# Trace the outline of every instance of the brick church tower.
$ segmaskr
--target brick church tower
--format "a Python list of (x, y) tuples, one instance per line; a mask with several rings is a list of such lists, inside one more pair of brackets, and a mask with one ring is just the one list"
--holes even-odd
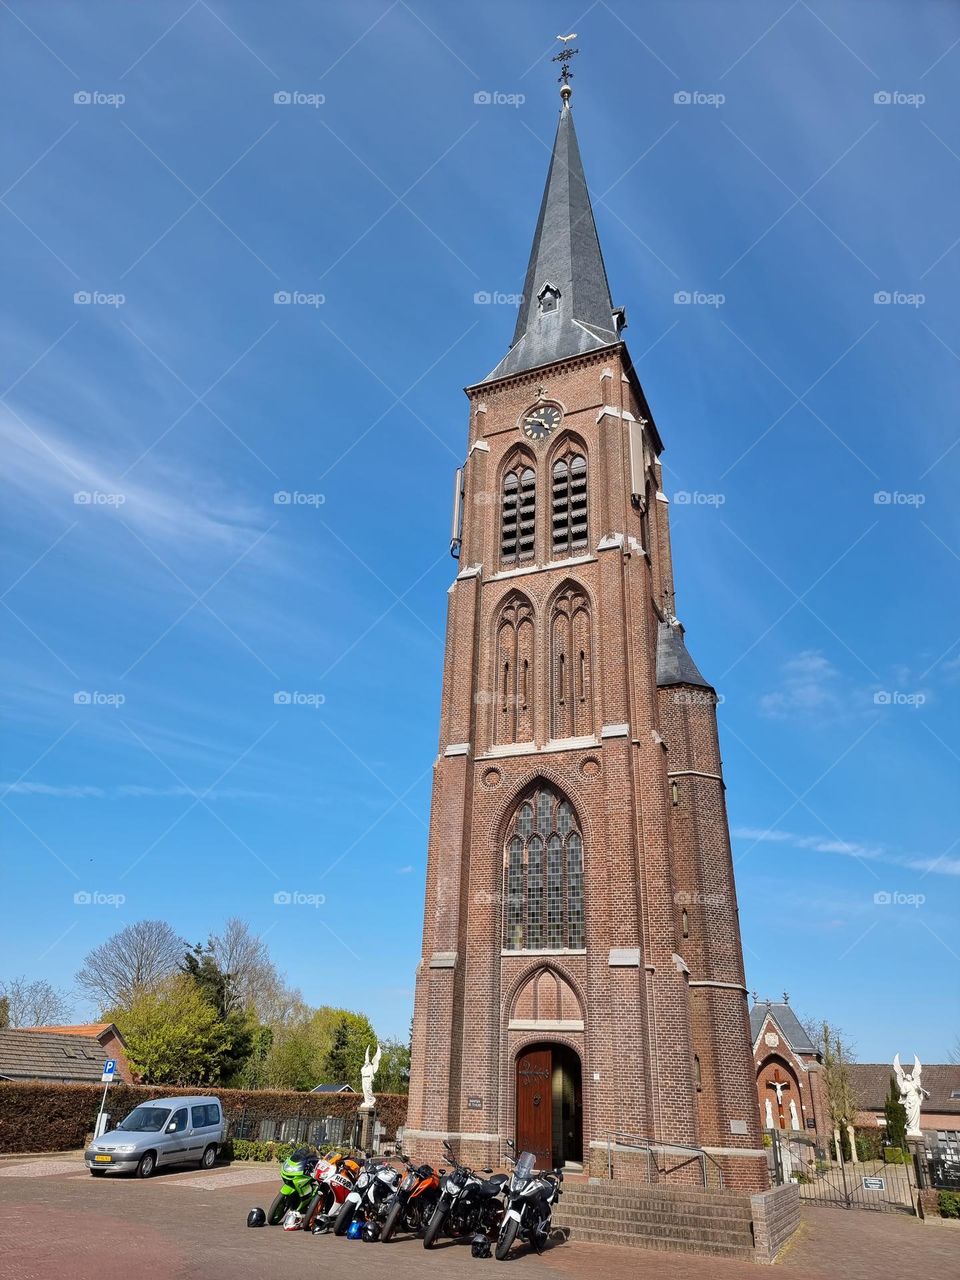
[[(691, 660), (674, 606), (667, 500), (661, 488), (661, 439), (623, 340), (624, 312), (612, 304), (565, 83), (557, 131), (512, 346), (490, 375), (470, 387), (469, 449), (458, 483), (454, 535), (460, 569), (450, 587), (439, 749), (434, 775), (422, 957), (417, 972), (407, 1144), (426, 1159), (448, 1137), (466, 1164), (499, 1163), (506, 1137), (537, 1154), (540, 1166), (560, 1162), (606, 1175), (609, 1149), (616, 1168), (668, 1182), (700, 1179), (700, 1157), (678, 1148), (704, 1149), (713, 1181), (719, 1164), (727, 1186), (757, 1191), (767, 1186), (716, 721), (716, 694)], [(655, 1162), (635, 1149), (643, 1143), (655, 1147)]]

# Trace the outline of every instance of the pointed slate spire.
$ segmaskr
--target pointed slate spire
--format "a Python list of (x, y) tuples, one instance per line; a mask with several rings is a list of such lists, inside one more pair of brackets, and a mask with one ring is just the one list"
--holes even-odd
[(510, 351), (484, 381), (494, 380), (615, 343), (623, 326), (622, 315), (615, 316), (577, 141), (567, 85), (531, 252), (516, 329)]
[(676, 619), (659, 622), (656, 661), (656, 679), (658, 687), (668, 687), (676, 685), (689, 685), (712, 689), (711, 685), (703, 678), (686, 647), (682, 629)]

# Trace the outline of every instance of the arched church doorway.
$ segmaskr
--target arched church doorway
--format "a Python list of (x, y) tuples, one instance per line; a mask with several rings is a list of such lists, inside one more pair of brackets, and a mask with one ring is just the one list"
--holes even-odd
[(540, 1168), (583, 1163), (582, 1079), (580, 1058), (574, 1050), (561, 1044), (544, 1043), (529, 1046), (518, 1055), (516, 1062), (516, 1150), (533, 1152)]

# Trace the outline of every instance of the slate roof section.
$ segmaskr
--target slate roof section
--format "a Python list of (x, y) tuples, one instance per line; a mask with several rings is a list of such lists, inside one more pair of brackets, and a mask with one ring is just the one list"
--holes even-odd
[[(921, 1130), (925, 1127), (925, 1115), (936, 1113), (960, 1116), (960, 1097), (950, 1098), (953, 1092), (960, 1094), (960, 1064), (922, 1064), (921, 1084), (931, 1095), (929, 1099), (924, 1099), (921, 1110)], [(862, 1110), (882, 1111), (894, 1072), (893, 1064), (869, 1064), (851, 1063), (848, 1067), (855, 1095)], [(903, 1061), (903, 1067), (912, 1072), (912, 1059)]]
[[(569, 104), (563, 103), (523, 289), (523, 298), (510, 351), (484, 381), (488, 382), (619, 342), (609, 287)], [(554, 311), (541, 311), (538, 295), (547, 284), (559, 292), (559, 303)]]
[(656, 677), (658, 687), (667, 687), (684, 684), (710, 689), (714, 688), (703, 677), (696, 666), (685, 645), (682, 629), (679, 625), (664, 621), (659, 623), (658, 631)]
[(788, 1003), (762, 1001), (754, 1004), (750, 1011), (750, 1022), (752, 1039), (755, 1045), (768, 1014), (774, 1019), (784, 1038), (796, 1053), (815, 1053), (816, 1049), (812, 1043), (809, 1035)]
[(95, 1036), (41, 1032), (34, 1029), (1, 1029), (0, 1034), (0, 1079), (15, 1080), (44, 1080), (60, 1082), (99, 1082), (106, 1056), (103, 1048)]
[(327, 1094), (352, 1093), (356, 1092), (352, 1086), (347, 1083), (340, 1083), (338, 1084), (319, 1084), (309, 1091), (313, 1092)]
[(101, 1041), (109, 1032), (125, 1047), (125, 1040), (115, 1024), (108, 1022), (99, 1023), (64, 1025), (47, 1025), (35, 1027), (17, 1028), (32, 1034), (39, 1033), (55, 1033), (85, 1037), (92, 1037)]

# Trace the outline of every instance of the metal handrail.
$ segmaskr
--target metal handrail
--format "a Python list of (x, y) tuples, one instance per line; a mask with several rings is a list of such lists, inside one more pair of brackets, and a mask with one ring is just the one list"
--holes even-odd
[(618, 1133), (614, 1133), (607, 1138), (608, 1175), (612, 1180), (612, 1154), (614, 1146), (631, 1148), (645, 1153), (647, 1161), (647, 1180), (652, 1184), (650, 1173), (650, 1160), (652, 1155), (656, 1153), (681, 1155), (688, 1154), (692, 1157), (669, 1172), (675, 1172), (696, 1160), (700, 1165), (704, 1189), (708, 1189), (707, 1160), (716, 1168), (719, 1190), (724, 1190), (723, 1172), (719, 1162), (709, 1153), (701, 1147), (675, 1143), (658, 1143), (643, 1137)]

